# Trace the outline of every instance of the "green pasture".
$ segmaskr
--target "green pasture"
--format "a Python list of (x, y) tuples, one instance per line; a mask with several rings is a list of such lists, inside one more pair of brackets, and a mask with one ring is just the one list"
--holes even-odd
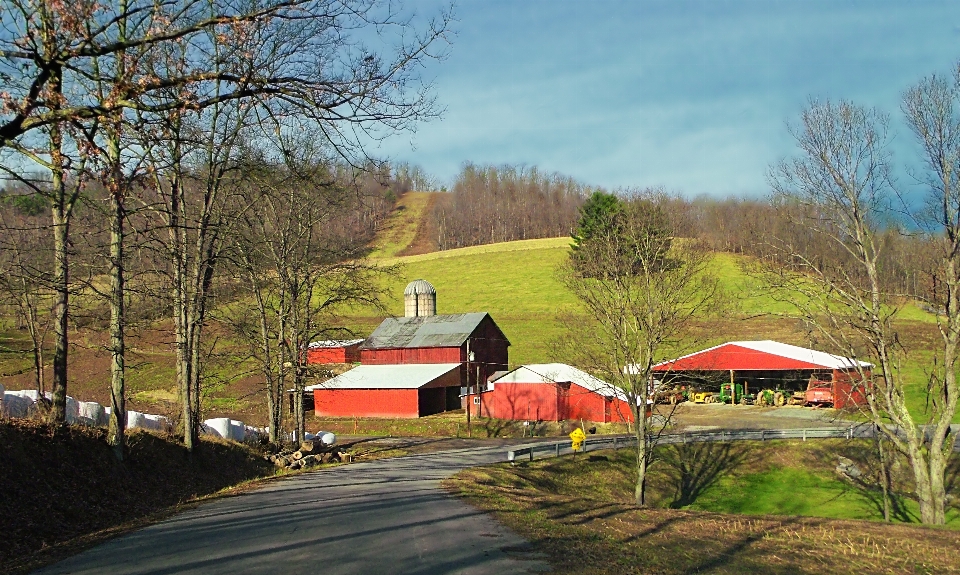
[(372, 243), (373, 250), (369, 255), (373, 258), (381, 258), (394, 257), (405, 249), (413, 242), (420, 224), (424, 221), (432, 192), (409, 192), (398, 200), (397, 205)]

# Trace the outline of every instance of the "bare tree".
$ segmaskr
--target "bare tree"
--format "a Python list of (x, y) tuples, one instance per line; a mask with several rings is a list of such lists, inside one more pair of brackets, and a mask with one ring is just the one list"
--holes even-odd
[(248, 171), (245, 186), (248, 192), (243, 204), (257, 204), (257, 210), (246, 211), (233, 235), (233, 258), (252, 298), (234, 305), (226, 320), (249, 345), (250, 353), (264, 377), (271, 443), (280, 441), (282, 399), (288, 385), (293, 387), (294, 438), (297, 442), (305, 436), (302, 397), (307, 375), (306, 364), (308, 344), (317, 338), (347, 333), (337, 322), (337, 314), (349, 305), (367, 305), (382, 309), (382, 275), (393, 272), (392, 268), (368, 264), (359, 257), (367, 246), (362, 235), (343, 236), (337, 233), (336, 220), (347, 217), (361, 198), (342, 182), (338, 182), (324, 163), (312, 159), (305, 163), (281, 165), (261, 165)]
[(566, 349), (578, 363), (603, 378), (625, 394), (634, 418), (637, 444), (635, 501), (638, 506), (645, 506), (646, 474), (655, 442), (656, 424), (647, 408), (654, 402), (653, 366), (678, 351), (681, 339), (688, 335), (695, 319), (717, 309), (721, 296), (717, 282), (708, 272), (709, 254), (694, 240), (675, 238), (669, 215), (658, 205), (662, 198), (650, 193), (635, 198), (608, 212), (588, 237), (581, 237), (578, 249), (558, 272), (560, 281), (577, 297), (590, 322), (580, 325), (570, 339), (573, 344)]
[[(36, 388), (40, 397), (46, 394), (45, 363), (45, 347), (53, 318), (51, 306), (53, 299), (50, 289), (51, 254), (48, 226), (41, 220), (39, 207), (46, 205), (46, 199), (35, 194), (19, 195), (19, 198), (37, 198), (41, 202), (33, 202), (32, 209), (26, 213), (10, 201), (0, 202), (0, 221), (0, 294), (4, 294), (4, 300), (13, 310), (17, 318), (19, 327), (26, 330), (30, 339)], [(14, 200), (9, 196), (0, 196), (1, 200)]]
[[(929, 366), (931, 378), (927, 386), (931, 409), (925, 413), (911, 412), (906, 400), (908, 386), (922, 384), (908, 379), (903, 368), (909, 351), (903, 347), (895, 322), (904, 300), (902, 294), (890, 291), (882, 278), (887, 247), (884, 228), (895, 219), (896, 191), (890, 177), (888, 117), (881, 112), (845, 102), (810, 101), (793, 133), (802, 154), (771, 169), (770, 180), (775, 192), (785, 200), (809, 206), (811, 216), (802, 223), (817, 236), (835, 246), (833, 251), (822, 251), (815, 257), (788, 243), (780, 244), (791, 265), (774, 265), (771, 277), (835, 351), (849, 357), (873, 362), (872, 370), (857, 360), (850, 365), (860, 373), (854, 385), (867, 396), (864, 411), (891, 444), (909, 460), (923, 523), (944, 523), (944, 473), (955, 440), (949, 429), (957, 407), (955, 364), (960, 331), (960, 282), (956, 276), (960, 254), (951, 243), (957, 235), (956, 200), (949, 198), (954, 186), (949, 176), (930, 188), (943, 192), (944, 218), (939, 219), (944, 249), (936, 270), (936, 281), (945, 287), (947, 313), (940, 322), (943, 338), (942, 361)], [(929, 128), (942, 131), (947, 125), (930, 126), (923, 114), (939, 114), (939, 119), (956, 122), (942, 98), (938, 101), (937, 87), (926, 81), (906, 94), (908, 120), (920, 136)], [(944, 145), (938, 151), (949, 155), (949, 147)]]

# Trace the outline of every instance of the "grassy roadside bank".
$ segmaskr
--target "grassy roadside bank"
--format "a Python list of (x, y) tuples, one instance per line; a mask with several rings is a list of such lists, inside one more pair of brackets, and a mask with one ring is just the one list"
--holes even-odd
[(128, 434), (129, 452), (124, 463), (117, 463), (106, 444), (104, 429), (72, 426), (55, 429), (38, 422), (26, 420), (2, 420), (0, 424), (0, 528), (4, 543), (0, 548), (0, 573), (26, 572), (39, 566), (80, 551), (105, 539), (170, 515), (203, 498), (241, 488), (251, 481), (276, 475), (274, 466), (253, 449), (235, 443), (204, 438), (197, 452), (191, 457), (172, 437), (139, 431)]
[[(489, 511), (547, 555), (558, 573), (585, 574), (654, 573), (960, 573), (960, 521), (954, 508), (949, 527), (938, 529), (902, 523), (882, 524), (876, 493), (840, 476), (834, 469), (839, 456), (850, 457), (866, 477), (871, 471), (869, 460), (857, 459), (857, 445), (839, 442), (776, 442), (760, 446), (715, 444), (671, 449), (651, 471), (649, 490), (652, 507), (641, 510), (632, 505), (632, 455), (627, 449), (545, 460), (515, 467), (501, 465), (465, 470), (443, 485), (482, 510)], [(904, 501), (905, 521), (912, 518), (914, 502)]]

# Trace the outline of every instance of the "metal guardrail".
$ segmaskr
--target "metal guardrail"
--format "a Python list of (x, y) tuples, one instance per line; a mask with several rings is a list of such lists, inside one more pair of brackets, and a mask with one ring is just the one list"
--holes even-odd
[[(847, 427), (800, 429), (760, 430), (726, 430), (699, 432), (687, 432), (664, 434), (650, 438), (659, 445), (663, 445), (708, 442), (743, 441), (761, 441), (783, 439), (818, 439), (839, 438), (846, 439), (875, 437), (876, 429), (872, 424), (862, 424)], [(532, 444), (515, 448), (507, 452), (507, 461), (514, 463), (517, 459), (525, 456), (532, 462), (538, 453), (556, 457), (565, 454), (573, 453), (570, 440), (567, 441)], [(604, 437), (587, 437), (578, 453), (602, 449), (629, 447), (636, 445), (636, 437), (631, 435), (620, 435)]]

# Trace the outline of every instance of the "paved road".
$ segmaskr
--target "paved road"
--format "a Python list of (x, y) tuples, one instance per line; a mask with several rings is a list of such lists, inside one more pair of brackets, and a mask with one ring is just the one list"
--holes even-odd
[(507, 447), (499, 446), (481, 449), (460, 450), (347, 465), (333, 469), (302, 474), (245, 494), (214, 501), (165, 521), (108, 542), (39, 572), (44, 574), (157, 575), (188, 573), (205, 574), (395, 574), (428, 575), (438, 574), (507, 575), (548, 571), (548, 565), (519, 537), (484, 514), (440, 490), (438, 481), (467, 466), (503, 461)]

